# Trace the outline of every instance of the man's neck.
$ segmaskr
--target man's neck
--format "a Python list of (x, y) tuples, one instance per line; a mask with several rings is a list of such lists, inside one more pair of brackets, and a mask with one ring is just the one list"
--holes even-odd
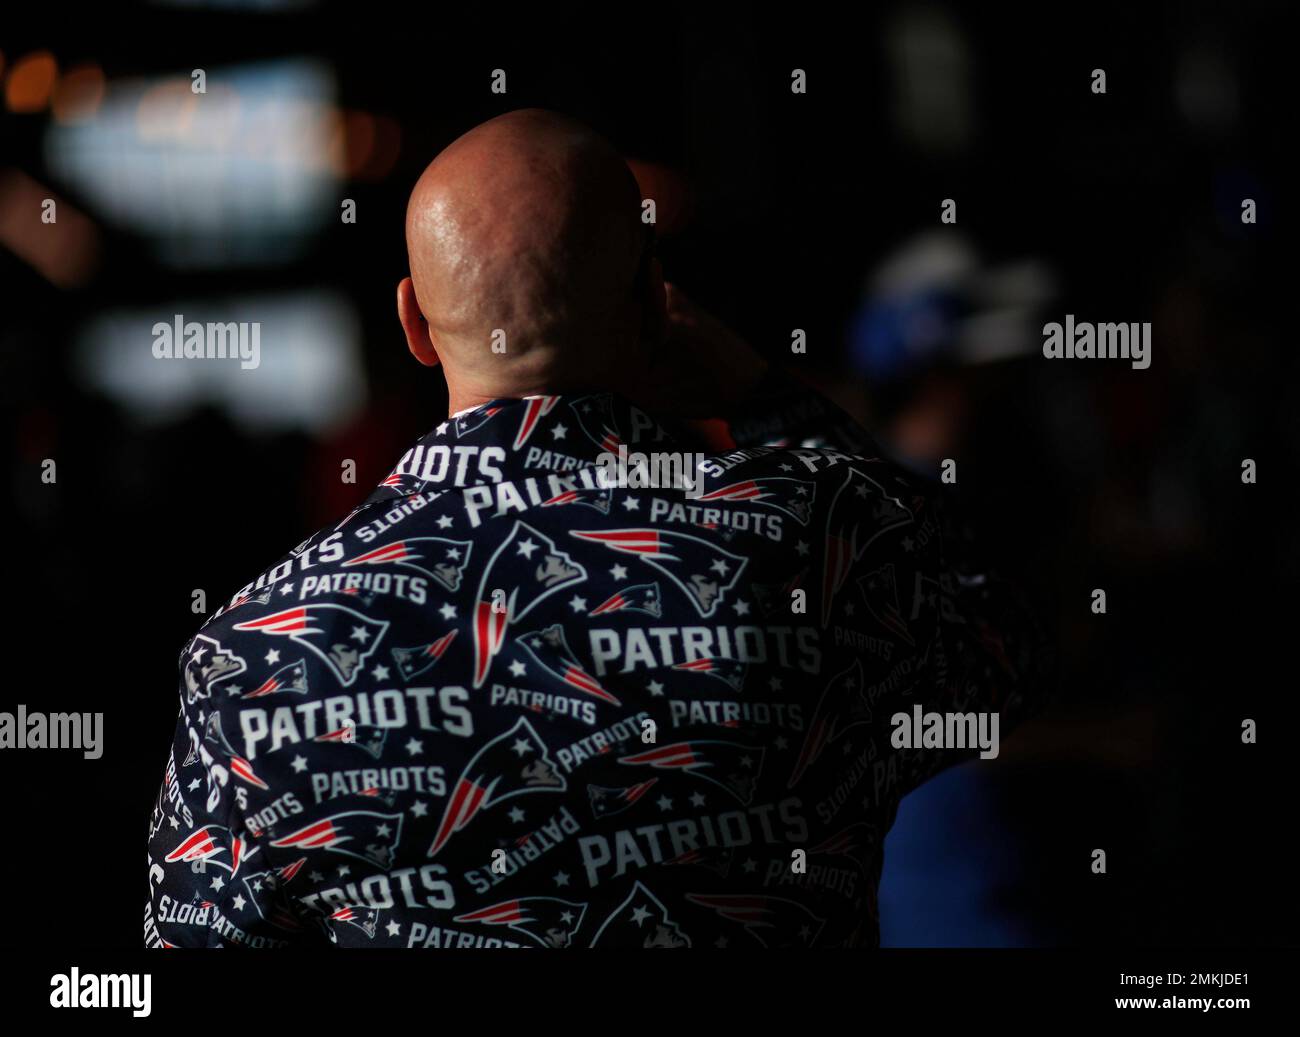
[(515, 398), (515, 394), (509, 393), (504, 393), (488, 396), (472, 393), (463, 393), (449, 390), (448, 399), (448, 413), (449, 417), (485, 404), (494, 399), (503, 398)]

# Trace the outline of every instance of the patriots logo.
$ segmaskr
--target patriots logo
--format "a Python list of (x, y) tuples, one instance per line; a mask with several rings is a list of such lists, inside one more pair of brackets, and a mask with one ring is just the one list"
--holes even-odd
[[(481, 578), (474, 609), (475, 689), (482, 686), (491, 662), (500, 650), (507, 626), (525, 617), (538, 603), (557, 591), (588, 579), (586, 570), (558, 548), (552, 539), (521, 521), (516, 521), (511, 533), (494, 552)], [(503, 612), (493, 608), (497, 590), (503, 592), (505, 599)]]
[(584, 917), (588, 905), (549, 897), (528, 897), (505, 901), (471, 912), (455, 916), (453, 920), (460, 923), (475, 922), (491, 925), (504, 925), (528, 937), (544, 948), (553, 949), (570, 947)]
[(425, 575), (449, 592), (455, 592), (460, 589), (463, 573), (468, 564), (472, 546), (471, 541), (461, 541), (438, 537), (415, 537), (396, 541), (376, 548), (343, 563), (345, 567), (392, 564)]
[(230, 762), (230, 772), (238, 778), (263, 790), (269, 789), (269, 785), (255, 773), (250, 762), (242, 757), (232, 756)]
[(864, 867), (866, 862), (861, 853), (869, 846), (874, 846), (877, 841), (877, 829), (866, 822), (854, 822), (808, 850), (809, 855), (821, 855), (844, 856)]
[(472, 432), (482, 427), (504, 408), (501, 406), (479, 406), (463, 414), (457, 415), (453, 420), (458, 438), (462, 438)]
[(520, 635), (515, 641), (538, 665), (569, 686), (577, 689), (614, 705), (621, 705), (620, 700), (604, 689), (595, 678), (586, 673), (569, 647), (562, 627), (557, 623), (540, 630)]
[(666, 867), (681, 867), (694, 866), (702, 868), (724, 878), (728, 877), (736, 851), (730, 848), (718, 849), (697, 849), (689, 850), (674, 858), (663, 861)]
[(702, 740), (676, 743), (654, 748), (648, 751), (620, 758), (618, 762), (627, 765), (640, 765), (692, 774), (726, 790), (741, 803), (747, 805), (751, 803), (761, 771), (765, 750), (730, 742)]
[(828, 744), (837, 740), (850, 728), (871, 722), (872, 711), (865, 694), (862, 665), (856, 658), (851, 665), (831, 679), (823, 691), (808, 728), (800, 754), (788, 783), (788, 788), (794, 788), (809, 766), (816, 762)]
[(254, 698), (284, 692), (305, 695), (308, 691), (305, 661), (299, 660), (298, 662), (289, 664), (277, 670), (258, 687), (243, 694), (242, 698)]
[(771, 477), (743, 481), (719, 488), (699, 497), (699, 501), (736, 501), (761, 504), (776, 509), (793, 518), (803, 525), (807, 525), (811, 517), (816, 485), (813, 481), (781, 477)]
[(624, 812), (637, 802), (657, 783), (658, 779), (654, 778), (625, 788), (615, 788), (592, 785), (587, 786), (588, 795), (593, 816), (597, 818), (611, 817)]
[(214, 686), (244, 672), (248, 668), (245, 660), (220, 644), (216, 639), (200, 634), (195, 636), (190, 645), (191, 650), (184, 664), (183, 671), (187, 703), (192, 705), (198, 700), (208, 698)]
[(458, 630), (452, 629), (449, 633), (429, 644), (410, 648), (392, 648), (391, 654), (403, 678), (408, 680), (430, 668), (441, 658), (456, 636)]
[[(243, 839), (236, 835), (227, 827), (216, 825), (207, 825), (190, 833), (163, 859), (168, 863), (184, 862), (190, 864), (195, 872), (202, 873), (208, 865), (214, 865), (228, 871), (233, 878), (242, 862), (254, 856), (260, 848), (247, 850)], [(230, 854), (230, 863), (218, 859), (224, 854)]]
[(395, 807), (397, 797), (390, 791), (387, 791), (377, 786), (371, 786), (362, 790), (357, 794), (365, 796), (384, 803), (391, 808)]
[(622, 588), (591, 611), (589, 617), (623, 610), (639, 612), (658, 618), (662, 616), (662, 608), (659, 585), (655, 583), (630, 585)]
[(894, 564), (888, 563), (857, 580), (858, 584), (871, 615), (890, 632), (910, 645), (915, 643), (905, 623), (899, 604)]
[(761, 614), (765, 618), (769, 618), (777, 614), (788, 615), (790, 610), (793, 592), (802, 586), (808, 574), (806, 567), (784, 584), (753, 584), (752, 589)]
[[(867, 547), (884, 533), (913, 521), (913, 513), (897, 498), (889, 496), (877, 481), (850, 466), (843, 482), (832, 499), (828, 513), (824, 544), (822, 583), (822, 628), (828, 624), (833, 599), (842, 587), (854, 562), (861, 558)], [(864, 519), (862, 503), (874, 494), (869, 520)]]
[(236, 755), (235, 750), (224, 734), (222, 727), (220, 714), (214, 711), (208, 718), (205, 725), (204, 741), (215, 746), (219, 752), (228, 758)]
[(426, 483), (425, 479), (413, 474), (406, 474), (395, 470), (390, 474), (378, 485), (382, 488), (392, 490), (396, 495), (407, 496), (418, 493)]
[(257, 594), (249, 593), (243, 593), (236, 596), (227, 607), (226, 611), (251, 603), (262, 605), (270, 603), (272, 593), (269, 588)]
[(747, 670), (746, 664), (723, 658), (703, 658), (694, 661), (675, 664), (674, 669), (706, 674), (724, 682), (734, 691), (739, 692), (743, 686)]
[(567, 784), (550, 759), (546, 745), (525, 718), (520, 718), (510, 730), (484, 744), (466, 766), (451, 794), (428, 855), (432, 858), (443, 848), (454, 833), (466, 827), (480, 811), (520, 795), (537, 792), (566, 792)]
[(826, 920), (795, 901), (785, 898), (748, 894), (726, 894), (710, 895), (688, 894), (685, 899), (695, 904), (714, 911), (721, 917), (738, 923), (765, 948), (787, 949), (812, 947), (824, 927)]
[[(361, 671), (362, 665), (375, 651), (389, 626), (387, 621), (374, 620), (348, 607), (334, 604), (315, 604), (297, 606), (257, 619), (234, 625), (234, 629), (260, 632), (270, 636), (287, 637), (300, 646), (310, 651), (328, 666), (343, 687), (350, 686)], [(350, 633), (343, 635), (339, 627), (350, 626)]]
[(549, 413), (558, 402), (559, 396), (538, 396), (526, 399), (526, 405), (519, 429), (516, 435), (513, 445), (513, 450), (517, 451), (527, 442), (542, 417)]
[(665, 906), (639, 879), (626, 899), (606, 918), (593, 937), (590, 946), (657, 948), (691, 948), (691, 940), (670, 917)]
[(542, 507), (567, 505), (575, 503), (593, 508), (603, 515), (609, 515), (612, 498), (612, 489), (608, 487), (601, 487), (590, 489), (583, 487), (573, 486), (564, 490), (547, 500), (542, 502)]
[(346, 722), (343, 727), (316, 737), (314, 741), (320, 743), (338, 743), (354, 745), (366, 752), (377, 760), (381, 757), (384, 745), (387, 737), (388, 729), (375, 726), (357, 726)]
[(611, 395), (607, 394), (580, 397), (571, 401), (570, 406), (580, 427), (590, 440), (605, 451), (616, 453), (623, 441), (614, 418)]
[(293, 912), (285, 887), (289, 879), (295, 874), (305, 858), (301, 858), (295, 864), (278, 869), (261, 871), (244, 877), (242, 881), (247, 897), (262, 919), (281, 929), (292, 931), (301, 929), (301, 924)]
[(634, 555), (666, 576), (688, 596), (702, 617), (711, 617), (728, 592), (735, 586), (747, 562), (745, 558), (717, 547), (708, 541), (685, 533), (644, 528), (609, 530), (570, 531), (571, 536), (603, 544), (609, 549)]
[(373, 939), (378, 927), (379, 913), (377, 909), (359, 906), (347, 906), (337, 910), (330, 915), (325, 925), (327, 933), (332, 942), (337, 942), (337, 936), (330, 927), (328, 923), (343, 922), (352, 925), (362, 930), (369, 939)]
[(338, 813), (314, 822), (270, 843), (272, 847), (305, 850), (323, 850), (349, 856), (386, 869), (392, 866), (401, 834), (403, 815), (399, 813), (389, 814), (360, 810)]

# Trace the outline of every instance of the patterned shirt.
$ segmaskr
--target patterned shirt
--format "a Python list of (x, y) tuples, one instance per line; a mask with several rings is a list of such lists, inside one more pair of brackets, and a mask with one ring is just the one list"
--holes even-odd
[[(943, 717), (996, 714), (1004, 733), (1021, 718), (1041, 653), (1028, 615), (1004, 582), (968, 561), (940, 506), (938, 490), (885, 459), (863, 431), (818, 395), (775, 372), (729, 426), (729, 445), (699, 457), (694, 489), (661, 459), (675, 454), (688, 475), (694, 448), (619, 395), (502, 398), (450, 417), (413, 446), (365, 502), (335, 526), (313, 535), (239, 591), (202, 626), (180, 655), (180, 718), (151, 823), (145, 941), (152, 946), (568, 947), (821, 947), (877, 944), (881, 847), (902, 796), (946, 765), (981, 754), (972, 736), (942, 743)], [(625, 479), (608, 463), (622, 451)]]

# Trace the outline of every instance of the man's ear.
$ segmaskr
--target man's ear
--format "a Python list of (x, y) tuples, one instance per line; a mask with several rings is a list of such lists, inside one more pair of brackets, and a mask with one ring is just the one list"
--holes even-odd
[(440, 363), (431, 331), (420, 309), (414, 290), (412, 279), (408, 276), (402, 279), (397, 287), (397, 311), (411, 354), (423, 365), (433, 367)]

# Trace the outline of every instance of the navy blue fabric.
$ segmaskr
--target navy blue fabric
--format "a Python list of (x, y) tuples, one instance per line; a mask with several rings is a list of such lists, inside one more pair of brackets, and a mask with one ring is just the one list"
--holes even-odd
[(702, 500), (677, 490), (603, 486), (594, 465), (604, 451), (691, 451), (617, 395), (505, 398), (445, 420), (413, 446), (365, 503), (240, 589), (187, 644), (180, 658), (180, 719), (150, 829), (146, 942), (152, 946), (649, 947), (814, 947), (876, 944), (881, 843), (904, 793), (968, 752), (893, 748), (889, 717), (902, 710), (1000, 710), (1003, 735), (1022, 714), (1039, 658), (1029, 618), (994, 575), (970, 564), (943, 518), (936, 490), (878, 456), (868, 436), (819, 396), (777, 376), (730, 426), (737, 449), (707, 456)]

